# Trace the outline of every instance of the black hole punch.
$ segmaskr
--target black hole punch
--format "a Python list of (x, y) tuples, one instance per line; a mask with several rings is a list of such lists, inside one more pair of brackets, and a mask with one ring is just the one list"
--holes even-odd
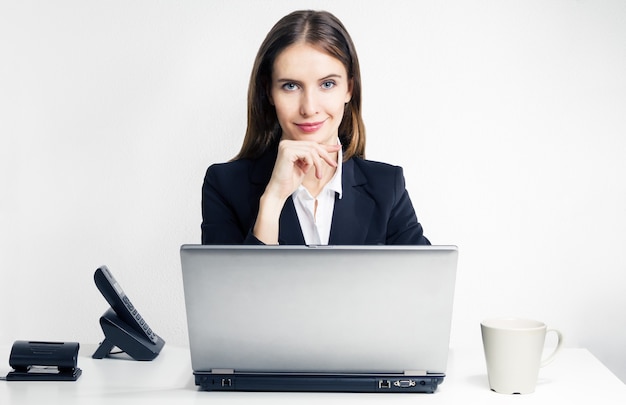
[(77, 360), (79, 347), (79, 343), (75, 342), (53, 342), (15, 341), (11, 351), (9, 362), (14, 371), (8, 373), (6, 377), (6, 381), (76, 381), (82, 373), (81, 369), (77, 367)]

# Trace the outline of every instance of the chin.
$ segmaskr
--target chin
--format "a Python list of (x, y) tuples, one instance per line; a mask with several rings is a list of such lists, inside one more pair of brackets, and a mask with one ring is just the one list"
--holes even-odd
[(336, 143), (336, 139), (338, 138), (338, 135), (333, 135), (314, 133), (309, 134), (301, 134), (289, 139), (308, 141), (315, 142), (319, 144), (327, 144), (331, 145)]

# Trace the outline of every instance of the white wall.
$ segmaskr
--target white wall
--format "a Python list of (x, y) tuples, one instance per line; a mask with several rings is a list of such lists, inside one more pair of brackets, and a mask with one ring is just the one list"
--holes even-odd
[(200, 242), (200, 188), (207, 165), (231, 158), (237, 152), (245, 129), (246, 87), (253, 58), (264, 35), (280, 17), (296, 8), (328, 9), (344, 20), (361, 55), (369, 158), (403, 165), (415, 208), (429, 238), (436, 244), (457, 244), (461, 251), (451, 346), (480, 346), (479, 321), (490, 315), (517, 315), (537, 318), (563, 330), (569, 347), (587, 347), (626, 382), (625, 253), (626, 195), (626, 3), (622, 1), (559, 0), (545, 1), (256, 1), (5, 1), (0, 2), (0, 209), (0, 344), (9, 346), (16, 339), (74, 340), (95, 343), (103, 337), (97, 319), (108, 306), (92, 282), (94, 268), (106, 263), (158, 333), (170, 344), (185, 345), (187, 336), (178, 251), (180, 244)]

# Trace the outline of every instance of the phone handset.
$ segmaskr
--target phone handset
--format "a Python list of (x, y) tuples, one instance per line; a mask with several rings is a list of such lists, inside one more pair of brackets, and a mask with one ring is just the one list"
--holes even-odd
[(145, 321), (131, 302), (119, 284), (106, 266), (101, 266), (96, 271), (94, 275), (94, 279), (97, 287), (119, 317), (138, 331), (146, 336), (151, 342), (156, 343), (158, 339), (156, 335)]
[(92, 357), (97, 358), (102, 358), (108, 355), (113, 347), (116, 346), (137, 360), (151, 360), (158, 355), (164, 343), (163, 339), (154, 333), (143, 317), (139, 313), (114, 277), (106, 266), (101, 266), (94, 272), (94, 282), (111, 307), (99, 320), (106, 337)]

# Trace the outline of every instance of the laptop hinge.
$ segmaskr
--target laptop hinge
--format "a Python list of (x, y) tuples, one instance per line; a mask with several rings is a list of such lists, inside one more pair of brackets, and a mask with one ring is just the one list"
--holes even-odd
[(234, 374), (234, 369), (212, 369), (211, 372), (213, 374)]
[(428, 372), (427, 371), (419, 370), (405, 370), (404, 373), (405, 376), (423, 376), (428, 374)]

